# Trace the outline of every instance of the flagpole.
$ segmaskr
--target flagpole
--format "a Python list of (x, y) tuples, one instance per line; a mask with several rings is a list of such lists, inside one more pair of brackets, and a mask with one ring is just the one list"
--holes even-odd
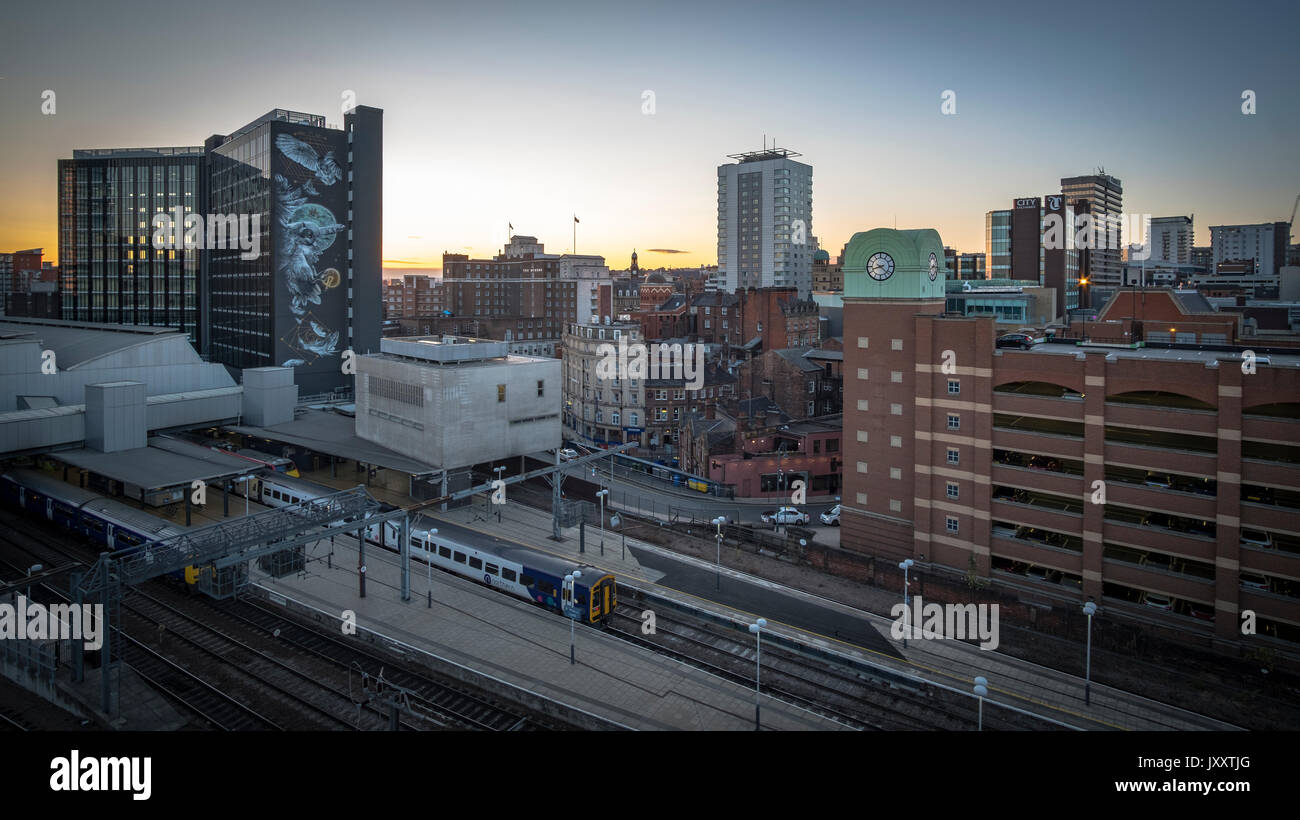
[(576, 228), (577, 220), (576, 215), (574, 215), (573, 234), (573, 253), (576, 257)]

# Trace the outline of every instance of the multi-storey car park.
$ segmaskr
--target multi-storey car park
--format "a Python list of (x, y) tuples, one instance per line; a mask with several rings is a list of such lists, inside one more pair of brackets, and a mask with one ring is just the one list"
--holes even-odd
[[(895, 560), (911, 558), (939, 575), (974, 577), (997, 591), (1025, 594), (1073, 609), (1091, 599), (1114, 615), (1216, 640), (1300, 650), (1300, 355), (1197, 342), (1112, 345), (1048, 339), (1025, 350), (998, 349), (993, 318), (944, 316), (942, 268), (931, 279), (930, 253), (944, 259), (937, 232), (879, 229), (855, 235), (845, 254), (845, 484), (841, 523), (844, 548)], [(1254, 612), (1258, 635), (1242, 635), (1243, 612)], [(1147, 299), (1174, 298), (1167, 292), (1147, 292)]]

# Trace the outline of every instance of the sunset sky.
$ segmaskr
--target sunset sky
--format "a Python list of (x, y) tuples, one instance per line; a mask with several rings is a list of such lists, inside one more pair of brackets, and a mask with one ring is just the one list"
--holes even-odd
[[(813, 232), (834, 257), (854, 232), (881, 226), (932, 227), (961, 251), (984, 251), (983, 214), (1021, 196), (1059, 191), (1059, 179), (1102, 167), (1123, 181), (1126, 211), (1162, 215), (1195, 214), (1197, 244), (1209, 244), (1209, 225), (1286, 220), (1300, 187), (1299, 3), (1181, 4), (1176, 13), (1131, 3), (1067, 3), (643, 3), (242, 2), (128, 2), (27, 2), (6, 11), (1, 58), (0, 251), (44, 246), (47, 260), (56, 258), (56, 163), (77, 148), (198, 145), (278, 107), (316, 113), (341, 126), (342, 93), (385, 110), (385, 267), (438, 267), (443, 250), (489, 256), (504, 243), (507, 223), (562, 253), (572, 246), (572, 215), (579, 215), (577, 251), (602, 254), (621, 269), (635, 247), (644, 266), (716, 263), (716, 165), (774, 139), (814, 167)], [(956, 115), (940, 113), (944, 90), (956, 91)], [(1256, 115), (1241, 114), (1244, 89), (1256, 92)], [(53, 117), (40, 111), (45, 89), (57, 94)], [(643, 91), (654, 91), (655, 113), (643, 114)]]

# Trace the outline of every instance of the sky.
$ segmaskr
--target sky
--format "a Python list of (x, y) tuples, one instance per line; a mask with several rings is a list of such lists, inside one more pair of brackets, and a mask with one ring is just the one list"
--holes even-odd
[[(444, 251), (489, 257), (504, 244), (508, 228), (540, 238), (550, 253), (570, 251), (577, 214), (577, 252), (603, 254), (614, 268), (625, 268), (635, 247), (642, 267), (716, 264), (716, 166), (774, 140), (814, 167), (812, 233), (834, 257), (854, 233), (878, 227), (936, 228), (946, 244), (968, 253), (984, 251), (984, 214), (1020, 197), (1059, 192), (1059, 179), (1104, 169), (1122, 181), (1126, 212), (1195, 216), (1196, 244), (1208, 245), (1210, 225), (1287, 220), (1300, 188), (1300, 2), (1057, 3), (687, 2), (302, 2), (67, 2), (46, 0), (9, 7), (0, 36), (0, 252), (44, 246), (47, 261), (57, 258), (57, 161), (78, 148), (197, 145), (213, 133), (228, 133), (276, 107), (316, 113), (341, 126), (344, 94), (384, 110), (384, 267), (438, 268)], [(1255, 114), (1242, 113), (1245, 90), (1254, 91)], [(42, 113), (44, 91), (54, 91), (55, 113)], [(955, 113), (943, 114), (944, 91), (954, 92)]]

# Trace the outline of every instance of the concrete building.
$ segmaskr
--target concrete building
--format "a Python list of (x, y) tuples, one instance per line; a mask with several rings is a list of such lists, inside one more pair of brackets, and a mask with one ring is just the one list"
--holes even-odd
[(945, 312), (961, 316), (992, 316), (1002, 332), (1009, 332), (1022, 326), (1043, 327), (1056, 320), (1059, 315), (1057, 307), (1058, 294), (1055, 288), (1042, 287), (1035, 281), (998, 280), (968, 281), (948, 280), (945, 287)]
[[(991, 319), (944, 316), (942, 291), (928, 279), (924, 259), (943, 248), (936, 232), (880, 229), (855, 235), (845, 262), (845, 479), (841, 547), (877, 556), (885, 568), (911, 557), (925, 574), (927, 599), (969, 600), (973, 586), (1006, 603), (1031, 600), (1066, 615), (1088, 600), (1098, 601), (1111, 619), (1127, 619), (1208, 644), (1251, 644), (1300, 651), (1300, 468), (1300, 355), (1271, 354), (1246, 366), (1240, 347), (1173, 348), (1157, 341), (1135, 348), (1132, 336), (1108, 344), (1042, 343), (1026, 351), (995, 349), (996, 325)], [(1159, 299), (1193, 324), (1202, 313), (1165, 291)], [(1238, 615), (1247, 608), (1259, 617), (1259, 636), (1242, 637)], [(1152, 294), (1126, 293), (1132, 301), (1120, 311), (1155, 310)], [(880, 279), (867, 274), (882, 253), (892, 257), (893, 275)], [(1176, 343), (1185, 328), (1175, 321), (1161, 331)]]
[(561, 400), (560, 362), (554, 359), (510, 354), (505, 342), (451, 337), (408, 337), (382, 339), (381, 352), (357, 358), (356, 435), (398, 453), (418, 454), (420, 460), (448, 469), (536, 453), (561, 447), (559, 404)]
[(814, 252), (812, 213), (812, 166), (793, 160), (801, 154), (784, 149), (774, 148), (728, 156), (737, 162), (718, 166), (718, 260), (717, 283), (712, 289), (734, 292), (739, 288), (791, 287), (806, 299), (812, 289), (812, 268)]
[(242, 389), (222, 366), (201, 360), (185, 334), (171, 329), (8, 317), (0, 321), (0, 454), (15, 454), (81, 447), (97, 435), (101, 449), (104, 445), (103, 416), (88, 422), (87, 409), (103, 408), (105, 395), (119, 396), (122, 402), (107, 406), (130, 408), (122, 418), (131, 422), (120, 435), (142, 447), (149, 432), (236, 420), (241, 414)]
[[(1211, 274), (1230, 273), (1240, 273), (1262, 277), (1276, 277), (1286, 261), (1290, 225), (1285, 222), (1245, 225), (1229, 225), (1211, 226), (1212, 268), (1207, 272)], [(1245, 269), (1232, 269), (1227, 266), (1242, 262), (1251, 262)]]
[(1152, 219), (1148, 228), (1150, 255), (1146, 261), (1156, 263), (1167, 263), (1179, 265), (1190, 265), (1194, 238), (1193, 218), (1189, 216), (1173, 216), (1171, 217), (1156, 217)]

